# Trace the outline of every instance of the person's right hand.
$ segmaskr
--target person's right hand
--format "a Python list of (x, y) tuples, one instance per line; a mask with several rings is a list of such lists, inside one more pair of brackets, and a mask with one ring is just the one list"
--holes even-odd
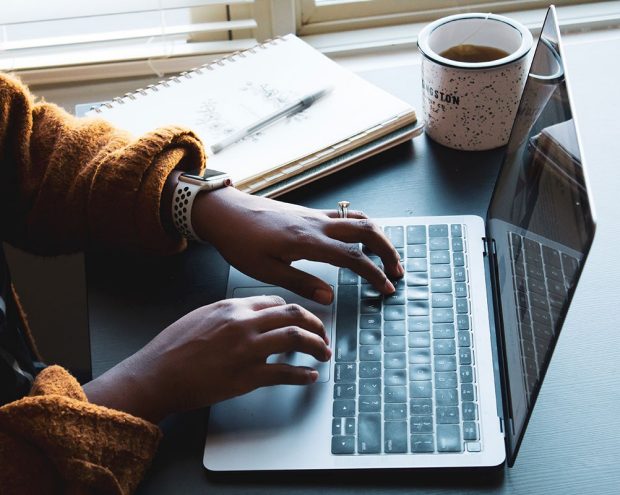
[(224, 300), (195, 310), (166, 328), (141, 350), (84, 387), (90, 402), (117, 409), (157, 422), (170, 413), (206, 406), (253, 390), (263, 386), (282, 384), (311, 384), (318, 378), (317, 370), (280, 363), (267, 364), (266, 360), (272, 354), (295, 351), (309, 354), (321, 361), (327, 361), (331, 356), (326, 333), (322, 323), (318, 317), (296, 304), (287, 304), (279, 296), (258, 296), (249, 298)]

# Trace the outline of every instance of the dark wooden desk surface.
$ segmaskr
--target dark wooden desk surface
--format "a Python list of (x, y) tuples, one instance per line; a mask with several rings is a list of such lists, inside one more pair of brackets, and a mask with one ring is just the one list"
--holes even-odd
[[(615, 60), (620, 40), (606, 40), (568, 45), (569, 68), (579, 124), (600, 227), (594, 245), (515, 467), (491, 473), (425, 473), (400, 471), (389, 473), (288, 473), (216, 475), (203, 469), (202, 462), (206, 410), (172, 417), (162, 425), (166, 435), (149, 474), (139, 489), (139, 493), (221, 493), (225, 494), (256, 493), (353, 493), (362, 489), (364, 493), (472, 493), (480, 491), (495, 493), (619, 493), (620, 393), (617, 389), (620, 339), (616, 330), (620, 315), (616, 300), (620, 292), (616, 253), (620, 240), (620, 229), (611, 218), (618, 210), (613, 201), (620, 184), (615, 162), (620, 150), (616, 118), (619, 109), (613, 75), (620, 76), (618, 67), (598, 68), (591, 58), (594, 49), (597, 60)], [(94, 375), (98, 375), (146, 343), (157, 332), (189, 310), (224, 297), (228, 266), (211, 247), (193, 245), (186, 253), (168, 259), (87, 257), (90, 326)], [(502, 151), (479, 153), (456, 153), (433, 143), (425, 136), (284, 196), (280, 199), (318, 208), (333, 208), (338, 200), (346, 199), (372, 216), (434, 215), (467, 213), (485, 216)], [(363, 74), (367, 78), (420, 108), (419, 66), (411, 66)]]

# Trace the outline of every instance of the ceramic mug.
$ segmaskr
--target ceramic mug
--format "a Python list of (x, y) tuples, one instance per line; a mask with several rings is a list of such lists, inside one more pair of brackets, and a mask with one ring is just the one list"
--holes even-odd
[[(507, 143), (529, 68), (529, 55), (533, 41), (531, 33), (524, 25), (506, 17), (492, 14), (472, 13), (454, 15), (440, 19), (426, 26), (419, 35), (418, 46), (422, 56), (423, 113), (426, 133), (434, 140), (443, 145), (460, 150), (484, 150), (496, 148)], [(449, 59), (442, 55), (446, 50), (460, 45), (471, 45), (496, 48), (505, 52), (499, 59), (482, 62), (466, 62)]]

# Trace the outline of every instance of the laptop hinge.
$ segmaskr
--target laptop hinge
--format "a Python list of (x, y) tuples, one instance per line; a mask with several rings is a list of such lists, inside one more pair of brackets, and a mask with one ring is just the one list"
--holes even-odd
[(483, 245), (483, 252), (484, 256), (488, 256), (490, 252), (494, 257), (496, 254), (495, 239), (490, 239), (486, 237), (482, 237)]

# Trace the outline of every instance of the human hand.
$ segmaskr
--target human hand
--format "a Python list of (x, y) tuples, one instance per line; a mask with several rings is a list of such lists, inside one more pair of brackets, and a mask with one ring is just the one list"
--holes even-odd
[[(302, 296), (327, 305), (333, 300), (333, 291), (327, 283), (316, 277), (292, 267), (291, 262), (302, 259), (325, 262), (353, 270), (384, 294), (394, 293), (394, 286), (388, 277), (399, 278), (404, 274), (398, 254), (381, 230), (361, 212), (349, 212), (348, 218), (340, 219), (336, 211), (321, 211), (243, 193), (233, 188), (229, 187), (198, 195), (194, 205), (192, 215), (192, 224), (197, 234), (215, 246), (231, 265), (257, 279), (286, 288)], [(359, 248), (360, 242), (381, 258), (386, 272), (376, 266)]]
[(273, 354), (296, 351), (309, 354), (321, 361), (327, 361), (331, 356), (326, 333), (321, 320), (299, 305), (286, 303), (279, 296), (258, 296), (240, 299), (230, 299), (202, 307), (188, 314), (165, 329), (141, 350), (84, 387), (90, 402), (125, 411), (156, 423), (168, 414), (205, 406), (246, 393), (263, 386), (282, 384), (303, 385), (313, 383), (318, 377), (317, 370), (280, 363), (266, 363), (266, 359)]

